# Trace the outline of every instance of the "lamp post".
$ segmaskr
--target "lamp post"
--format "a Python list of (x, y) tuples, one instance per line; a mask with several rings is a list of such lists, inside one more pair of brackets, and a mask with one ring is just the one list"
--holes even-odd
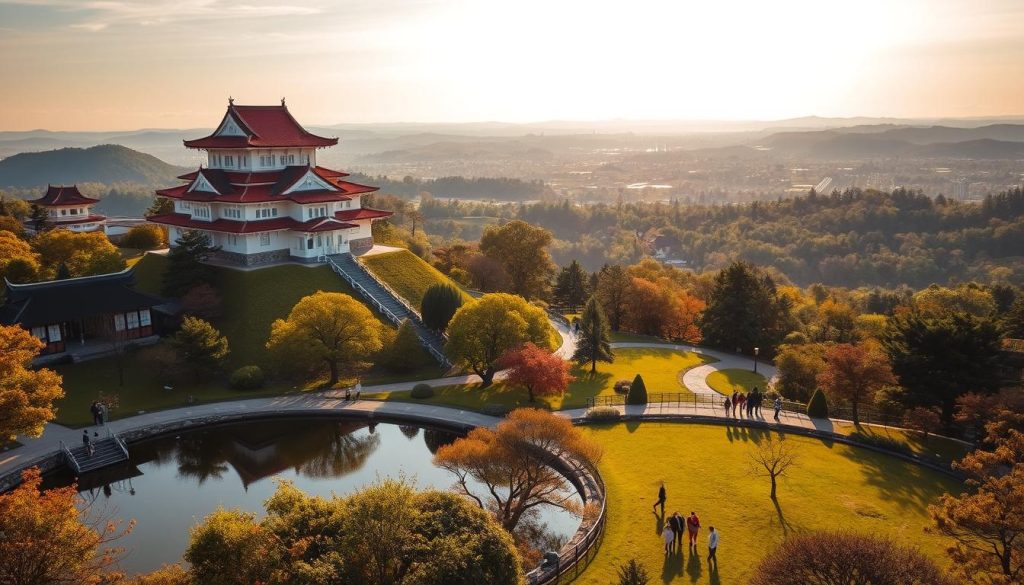
[(754, 360), (754, 370), (753, 370), (755, 374), (757, 373), (757, 369), (758, 363), (757, 357), (759, 353), (759, 347), (755, 347), (753, 348)]

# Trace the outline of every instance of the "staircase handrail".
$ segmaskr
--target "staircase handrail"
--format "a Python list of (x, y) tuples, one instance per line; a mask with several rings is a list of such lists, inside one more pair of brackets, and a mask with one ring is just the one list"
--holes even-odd
[(64, 442), (63, 440), (59, 440), (59, 445), (61, 450), (64, 454), (69, 463), (77, 474), (81, 474), (81, 469), (76, 459), (71, 451)]
[(125, 443), (121, 438), (121, 437), (111, 431), (109, 426), (106, 426), (107, 434), (109, 438), (113, 439), (123, 453), (126, 459), (130, 458), (129, 453), (127, 447)]
[(329, 256), (327, 261), (334, 271), (338, 274), (351, 286), (367, 300), (373, 304), (387, 319), (396, 325), (400, 324), (400, 319), (377, 299), (372, 295), (357, 281)]
[(408, 311), (415, 322), (425, 326), (422, 321), (422, 318), (418, 310), (413, 307), (407, 300), (371, 271), (361, 262), (357, 259), (353, 258), (355, 265), (366, 275), (383, 288), (387, 292)]

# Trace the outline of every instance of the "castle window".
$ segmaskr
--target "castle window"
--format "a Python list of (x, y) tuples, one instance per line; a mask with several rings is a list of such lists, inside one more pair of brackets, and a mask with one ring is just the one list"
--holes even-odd
[(270, 233), (261, 233), (260, 236), (260, 245), (263, 246), (269, 246), (270, 244), (271, 239), (270, 237)]

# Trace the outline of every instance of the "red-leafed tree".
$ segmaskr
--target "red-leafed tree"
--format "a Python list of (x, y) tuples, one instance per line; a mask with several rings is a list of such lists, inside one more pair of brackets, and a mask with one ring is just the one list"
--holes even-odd
[(888, 356), (874, 344), (868, 343), (854, 344), (836, 344), (828, 349), (825, 356), (826, 368), (818, 376), (818, 383), (828, 396), (847, 400), (851, 406), (854, 425), (859, 425), (859, 417), (858, 406), (863, 403), (870, 403), (874, 401), (875, 393), (885, 386), (894, 385), (897, 381), (893, 373)]
[(529, 401), (534, 402), (536, 396), (545, 396), (562, 395), (574, 377), (569, 373), (570, 365), (566, 360), (543, 348), (529, 342), (505, 353), (500, 360), (500, 365), (507, 370), (506, 383), (525, 387), (529, 394)]

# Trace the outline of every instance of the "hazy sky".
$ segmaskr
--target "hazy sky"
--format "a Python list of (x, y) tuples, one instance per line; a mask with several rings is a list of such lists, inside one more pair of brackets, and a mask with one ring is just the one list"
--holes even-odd
[(587, 119), (776, 119), (800, 116), (976, 116), (1024, 113), (1024, 0), (617, 0), (133, 0), (0, 0), (0, 130), (48, 129), (63, 130), (212, 126), (218, 122), (230, 94), (240, 103), (276, 103), (283, 95), (303, 123)]

